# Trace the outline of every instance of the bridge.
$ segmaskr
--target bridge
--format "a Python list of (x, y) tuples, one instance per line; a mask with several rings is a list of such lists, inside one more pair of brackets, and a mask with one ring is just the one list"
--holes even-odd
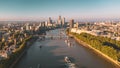
[(41, 40), (45, 39), (50, 40), (62, 39), (66, 39), (67, 37), (67, 36), (55, 35), (43, 35), (41, 36), (40, 34), (39, 39)]

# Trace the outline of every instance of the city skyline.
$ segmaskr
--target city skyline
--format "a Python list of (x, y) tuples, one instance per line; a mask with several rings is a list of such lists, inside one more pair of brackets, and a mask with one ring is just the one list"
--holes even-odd
[(76, 20), (85, 19), (94, 19), (99, 18), (97, 19), (103, 18), (107, 19), (116, 18), (120, 18), (119, 11), (120, 13), (119, 3), (120, 1), (118, 0), (15, 0), (9, 1), (5, 0), (1, 0), (0, 3), (0, 21), (4, 20), (6, 21), (17, 20), (21, 20), (19, 21), (24, 20), (22, 21), (27, 20), (46, 20), (50, 17), (55, 20), (56, 19), (57, 19), (59, 15), (68, 19), (72, 19), (72, 18)]

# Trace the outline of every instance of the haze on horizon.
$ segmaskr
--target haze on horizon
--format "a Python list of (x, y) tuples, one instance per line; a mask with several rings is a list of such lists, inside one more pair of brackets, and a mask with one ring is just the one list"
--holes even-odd
[(57, 19), (59, 15), (60, 15), (67, 18), (68, 19), (69, 19), (73, 18), (78, 20), (81, 19), (86, 19), (103, 18), (120, 18), (120, 12), (119, 14), (120, 10), (120, 0), (0, 0), (0, 20), (3, 21), (20, 20), (45, 20), (49, 17), (52, 17), (53, 19)]

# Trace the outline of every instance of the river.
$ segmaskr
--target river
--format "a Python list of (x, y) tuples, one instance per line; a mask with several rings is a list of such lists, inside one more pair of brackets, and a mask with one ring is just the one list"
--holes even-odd
[[(32, 43), (35, 43), (31, 46), (30, 47), (27, 51), (27, 52), (16, 65), (15, 68), (37, 68), (37, 67), (39, 64), (41, 68), (65, 68), (65, 66), (64, 57), (67, 56), (71, 58), (72, 62), (73, 62), (80, 68), (116, 68), (118, 67), (114, 67), (116, 66), (108, 62), (104, 59), (98, 56), (92, 52), (88, 49), (87, 49), (84, 47), (80, 45), (76, 42), (75, 41), (75, 40), (70, 38), (70, 43), (71, 41), (74, 46), (70, 47), (65, 43), (64, 39), (67, 39), (65, 38), (61, 38), (63, 39), (58, 38), (61, 30), (59, 29), (57, 29), (55, 30), (48, 31), (46, 37), (46, 40), (42, 41), (37, 41)], [(55, 36), (55, 38), (51, 39), (48, 37), (47, 36), (49, 36), (50, 35)], [(65, 33), (63, 31), (62, 36), (65, 37), (66, 37)], [(38, 47), (41, 45), (42, 45), (42, 48)]]

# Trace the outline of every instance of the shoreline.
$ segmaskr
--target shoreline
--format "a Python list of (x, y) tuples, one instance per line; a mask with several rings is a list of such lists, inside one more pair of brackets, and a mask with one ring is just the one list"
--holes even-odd
[(24, 50), (20, 55), (12, 64), (9, 68), (14, 68), (15, 67), (15, 63), (16, 65), (18, 61), (19, 63), (19, 61), (26, 52), (28, 50)]
[(68, 36), (72, 36), (75, 40), (76, 41), (83, 46), (87, 48), (99, 56), (104, 59), (108, 62), (109, 62), (114, 65), (120, 68), (120, 66), (119, 62), (114, 60), (105, 54), (98, 50), (94, 48), (88, 44), (82, 41), (76, 37), (70, 34), (68, 34)]
[[(13, 62), (9, 68), (14, 68), (15, 66), (19, 61), (22, 57), (23, 55), (24, 57), (24, 55), (32, 44), (33, 44), (31, 41), (32, 39), (29, 41), (28, 42), (32, 43), (30, 44), (28, 44), (24, 51), (20, 54), (18, 58)], [(36, 39), (32, 40), (35, 41), (35, 40)]]

